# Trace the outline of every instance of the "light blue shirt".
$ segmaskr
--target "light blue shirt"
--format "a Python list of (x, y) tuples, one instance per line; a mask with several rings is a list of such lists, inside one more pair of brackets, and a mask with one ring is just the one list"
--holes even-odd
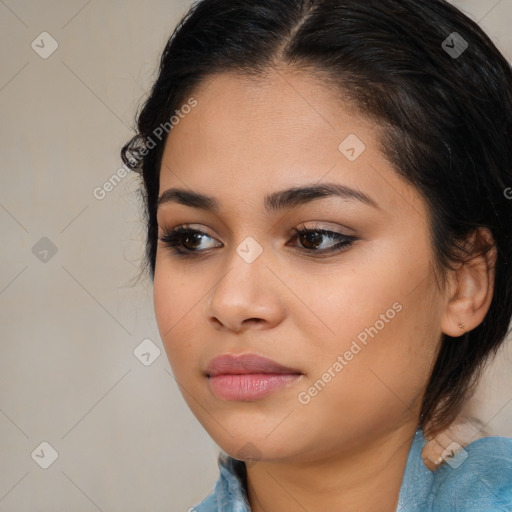
[[(422, 430), (418, 429), (411, 445), (401, 486), (396, 512), (512, 512), (512, 439), (504, 437), (483, 437), (471, 443), (433, 472), (425, 466), (421, 457), (422, 450), (426, 442)], [(244, 463), (235, 459), (222, 452), (218, 460), (220, 475), (213, 492), (199, 504), (192, 508), (189, 512), (251, 512), (240, 471)]]

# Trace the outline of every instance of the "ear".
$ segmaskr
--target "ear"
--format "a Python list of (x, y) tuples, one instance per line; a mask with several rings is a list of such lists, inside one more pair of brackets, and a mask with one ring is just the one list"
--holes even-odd
[[(466, 246), (471, 252), (467, 257), (465, 262), (456, 270), (450, 271), (449, 282), (447, 289), (446, 304), (441, 321), (442, 332), (452, 337), (458, 337), (478, 326), (484, 319), (489, 309), (492, 299), (494, 290), (495, 268), (497, 252), (491, 232), (488, 228), (479, 228), (467, 239)], [(487, 246), (492, 246), (485, 254), (478, 254), (477, 249)], [(462, 321), (463, 326), (459, 325)]]

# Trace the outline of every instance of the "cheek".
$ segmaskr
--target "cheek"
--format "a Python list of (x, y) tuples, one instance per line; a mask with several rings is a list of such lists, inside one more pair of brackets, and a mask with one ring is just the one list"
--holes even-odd
[[(336, 443), (336, 432), (342, 431), (349, 435), (364, 436), (365, 432), (388, 427), (402, 421), (409, 421), (412, 415), (417, 414), (420, 400), (428, 380), (429, 369), (434, 356), (428, 341), (411, 335), (411, 323), (407, 316), (412, 308), (406, 303), (393, 319), (383, 326), (374, 320), (366, 326), (350, 326), (356, 336), (340, 336), (336, 343), (315, 350), (308, 354), (308, 361), (323, 361), (314, 365), (308, 379), (300, 389), (302, 402), (309, 401), (302, 411), (306, 415), (325, 417), (325, 424), (337, 427), (321, 434), (333, 437), (329, 440)], [(358, 338), (357, 333), (365, 334)]]
[(177, 296), (176, 283), (171, 276), (162, 269), (162, 265), (159, 265), (157, 259), (153, 287), (153, 299), (155, 315), (162, 340), (165, 342), (167, 332), (172, 328), (172, 324), (176, 321), (176, 308), (180, 302), (176, 300)]
[(399, 293), (395, 292), (397, 283), (389, 273), (385, 275), (380, 270), (367, 265), (361, 265), (357, 268), (340, 268), (339, 272), (332, 272), (321, 281), (311, 279), (299, 280), (294, 288), (303, 300), (299, 306), (304, 312), (295, 316), (296, 320), (302, 324), (301, 329), (309, 333), (308, 338), (315, 345), (323, 349), (330, 347), (342, 353), (350, 348), (352, 340), (358, 340), (363, 344), (375, 336), (382, 337), (392, 324), (399, 323), (403, 308)]
[(174, 263), (166, 261), (165, 252), (158, 252), (157, 256), (153, 286), (153, 300), (156, 319), (163, 336), (163, 341), (176, 330), (191, 322), (190, 316), (197, 315), (197, 311), (201, 311), (201, 299), (206, 291), (199, 281), (188, 275), (188, 271), (182, 269)]
[(161, 338), (173, 371), (180, 369), (193, 361), (194, 348), (192, 344), (194, 333), (194, 325), (196, 329), (203, 317), (201, 298), (205, 291), (192, 289), (185, 281), (182, 276), (164, 270), (163, 266), (156, 265), (153, 289), (153, 300), (156, 320)]
[[(355, 389), (369, 403), (379, 402), (386, 396), (395, 401), (409, 403), (421, 392), (427, 381), (440, 336), (440, 312), (434, 306), (439, 299), (435, 293), (432, 279), (424, 279), (426, 271), (421, 274), (421, 268), (408, 266), (406, 261), (398, 262), (395, 254), (394, 263), (387, 265), (363, 265), (356, 269), (352, 268), (330, 278), (325, 287), (311, 286), (304, 301), (317, 316), (311, 314), (299, 316), (302, 330), (308, 333), (305, 360), (315, 362), (310, 366), (309, 385), (321, 378), (329, 370), (337, 375), (334, 386), (341, 394), (337, 396), (344, 401)], [(330, 397), (336, 401), (336, 393)]]

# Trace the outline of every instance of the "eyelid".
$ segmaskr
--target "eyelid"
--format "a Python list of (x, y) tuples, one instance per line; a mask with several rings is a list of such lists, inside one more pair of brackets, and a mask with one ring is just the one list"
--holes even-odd
[(346, 225), (327, 221), (305, 221), (298, 224), (294, 229), (321, 230), (328, 231), (349, 237), (351, 236), (355, 236), (356, 230)]
[(212, 238), (217, 239), (216, 236), (211, 234), (209, 229), (202, 225), (198, 225), (186, 223), (182, 224), (177, 224), (173, 227), (169, 227), (165, 225), (159, 225), (158, 236), (166, 235), (175, 231), (180, 230), (187, 230), (200, 232)]
[[(318, 221), (312, 225), (308, 225), (307, 222), (314, 222), (316, 221), (305, 221), (290, 229), (284, 237), (288, 237), (296, 235), (297, 231), (319, 231), (328, 232), (348, 238), (355, 238), (354, 234), (339, 231), (340, 228), (344, 229), (350, 232), (354, 233), (355, 231), (347, 226), (336, 224), (335, 227), (330, 227), (333, 223), (326, 222), (327, 226), (321, 223), (325, 221)], [(208, 228), (206, 228), (202, 225), (198, 225), (190, 223), (186, 223), (182, 224), (177, 224), (173, 227), (168, 227), (164, 225), (158, 225), (158, 237), (164, 236), (179, 230), (185, 230), (196, 231), (206, 235), (218, 241), (217, 237), (210, 233)]]
[[(317, 258), (327, 257), (341, 253), (349, 249), (359, 238), (352, 235), (347, 235), (338, 231), (326, 229), (318, 225), (307, 227), (303, 224), (292, 229), (293, 236), (288, 234), (289, 241), (295, 241), (302, 236), (311, 233), (320, 233), (321, 235), (339, 241), (327, 248), (321, 249), (309, 249), (306, 247), (300, 247), (295, 244), (290, 247), (309, 257)], [(206, 256), (214, 249), (219, 247), (212, 247), (205, 249), (182, 249), (179, 236), (193, 234), (198, 234), (202, 237), (205, 236), (223, 244), (214, 237), (202, 229), (195, 228), (188, 224), (183, 224), (170, 229), (164, 227), (163, 234), (158, 237), (162, 244), (174, 253), (172, 254), (178, 257), (193, 259)]]

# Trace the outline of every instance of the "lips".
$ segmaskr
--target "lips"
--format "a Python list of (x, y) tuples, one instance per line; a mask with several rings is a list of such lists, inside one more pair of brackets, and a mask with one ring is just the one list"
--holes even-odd
[(244, 354), (240, 355), (226, 354), (214, 358), (209, 364), (206, 370), (207, 377), (222, 375), (268, 374), (302, 374), (300, 370), (284, 366), (272, 360), (255, 354)]
[(300, 370), (284, 366), (274, 361), (255, 354), (248, 354), (240, 355), (226, 354), (213, 359), (207, 367), (206, 374), (211, 392), (218, 398), (229, 401), (249, 402), (261, 399), (294, 383), (304, 375)]

